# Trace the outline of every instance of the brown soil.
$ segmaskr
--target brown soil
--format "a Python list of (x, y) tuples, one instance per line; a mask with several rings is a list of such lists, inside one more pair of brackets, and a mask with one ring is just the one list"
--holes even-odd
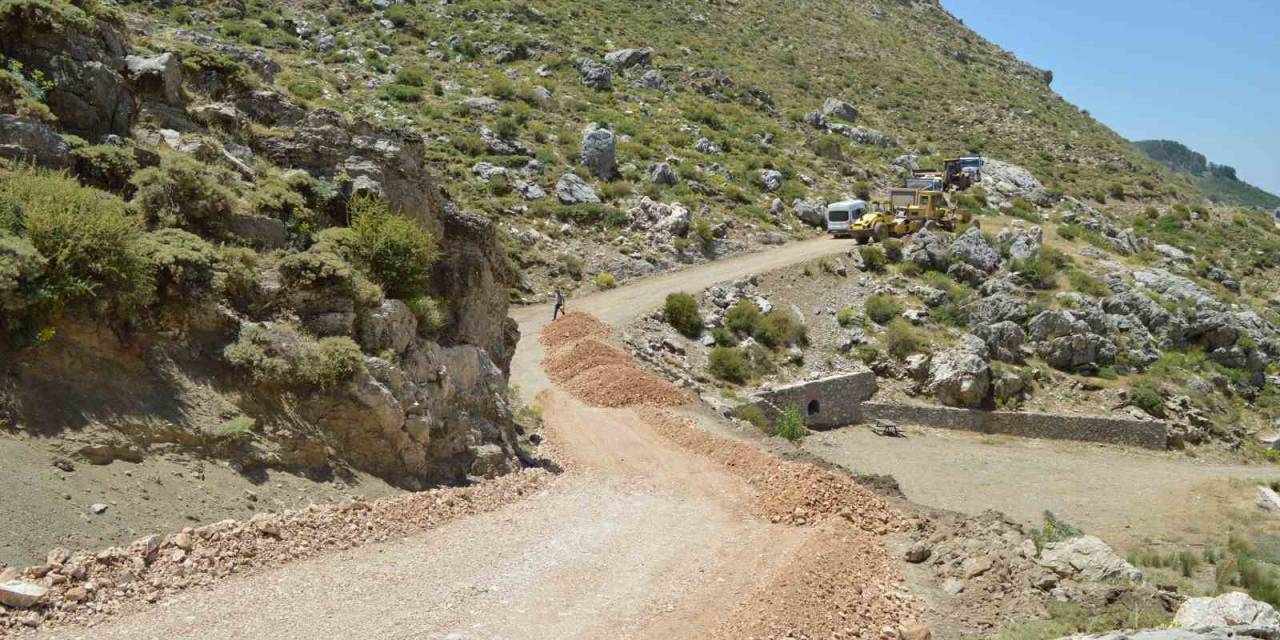
[(690, 396), (659, 377), (639, 368), (634, 359), (622, 351), (603, 342), (610, 334), (609, 327), (586, 313), (575, 312), (545, 326), (541, 338), (550, 353), (542, 362), (547, 377), (563, 386), (576, 397), (590, 405), (600, 407), (629, 407), (636, 406), (673, 407), (687, 404), (691, 400)]
[(608, 338), (611, 333), (610, 327), (589, 314), (577, 310), (566, 314), (555, 321), (548, 323), (543, 327), (540, 337), (541, 343), (551, 349), (559, 348), (578, 340), (589, 338), (603, 339)]

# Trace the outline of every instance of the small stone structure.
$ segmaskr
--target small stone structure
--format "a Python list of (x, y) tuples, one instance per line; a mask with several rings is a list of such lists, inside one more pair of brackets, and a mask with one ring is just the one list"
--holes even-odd
[(752, 396), (753, 404), (761, 409), (769, 420), (776, 422), (786, 409), (793, 407), (799, 411), (808, 429), (823, 430), (881, 420), (928, 427), (1035, 438), (1097, 442), (1164, 450), (1168, 445), (1168, 426), (1164, 421), (1144, 420), (1122, 417), (978, 410), (938, 406), (874, 402), (869, 400), (878, 389), (875, 374), (870, 371), (860, 371), (762, 391)]
[(820, 430), (860, 423), (862, 404), (873, 396), (878, 388), (875, 374), (869, 370), (857, 372), (832, 376), (813, 381), (789, 385), (759, 392), (752, 397), (755, 403), (771, 421), (777, 421), (786, 409), (794, 407), (800, 412), (807, 428)]

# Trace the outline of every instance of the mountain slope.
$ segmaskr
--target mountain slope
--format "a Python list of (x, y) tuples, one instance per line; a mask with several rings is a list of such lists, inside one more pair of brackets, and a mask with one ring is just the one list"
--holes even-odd
[(1269, 210), (1280, 207), (1280, 197), (1239, 179), (1233, 167), (1208, 162), (1205, 156), (1177, 142), (1168, 140), (1144, 140), (1133, 143), (1151, 158), (1164, 164), (1174, 171), (1191, 177), (1198, 189), (1213, 202), (1231, 206), (1243, 206)]

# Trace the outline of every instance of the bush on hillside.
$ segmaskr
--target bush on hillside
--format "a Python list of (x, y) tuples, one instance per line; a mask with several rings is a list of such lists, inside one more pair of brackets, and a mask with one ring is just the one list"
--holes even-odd
[(94, 145), (74, 149), (70, 154), (75, 174), (83, 184), (118, 193), (124, 192), (129, 186), (129, 181), (138, 169), (138, 164), (131, 149), (110, 145)]
[(891, 296), (883, 294), (874, 294), (865, 301), (864, 307), (867, 315), (873, 322), (883, 325), (898, 317), (902, 312), (902, 308), (895, 298)]
[(903, 254), (903, 243), (901, 239), (897, 238), (886, 238), (879, 244), (884, 252), (887, 262), (896, 263), (902, 260)]
[(918, 332), (909, 322), (902, 318), (897, 318), (890, 323), (885, 332), (883, 339), (886, 350), (892, 355), (900, 360), (921, 350), (924, 342)]
[(600, 290), (609, 290), (617, 287), (617, 282), (615, 276), (609, 272), (600, 272), (595, 276), (594, 281), (596, 287)]
[(220, 258), (218, 251), (209, 243), (195, 235), (183, 230), (169, 228), (146, 234), (143, 239), (144, 251), (155, 275), (158, 300), (161, 304), (196, 301), (213, 292), (219, 274)]
[(689, 293), (670, 293), (666, 298), (664, 306), (664, 319), (684, 336), (691, 338), (695, 338), (701, 335), (704, 323), (696, 299)]
[(775, 348), (787, 347), (804, 343), (807, 335), (807, 330), (802, 320), (790, 309), (774, 308), (759, 321), (755, 334), (756, 339), (765, 345)]
[(137, 217), (130, 214), (124, 202), (104, 192), (83, 186), (61, 174), (21, 168), (0, 179), (0, 231), (23, 237), (46, 259), (40, 281), (40, 305), (51, 314), (65, 309), (82, 310), (103, 317), (125, 318), (133, 315), (151, 301), (154, 289), (150, 268), (141, 243), (143, 225)]
[(429, 286), (431, 269), (440, 256), (435, 237), (410, 219), (390, 211), (384, 201), (368, 198), (356, 198), (351, 203), (352, 220), (351, 237), (354, 262), (391, 297), (402, 299), (424, 294)]
[(235, 178), (227, 171), (207, 165), (187, 155), (172, 153), (163, 156), (159, 166), (146, 168), (136, 173), (132, 179), (132, 185), (136, 190), (132, 203), (145, 217), (151, 227), (178, 227), (203, 235), (219, 235), (224, 229), (228, 219), (234, 213), (237, 203), (235, 195), (227, 185), (235, 183)]
[(876, 272), (883, 271), (888, 261), (885, 251), (880, 247), (876, 245), (864, 245), (859, 247), (859, 254), (861, 258), (864, 269), (869, 271)]
[(739, 335), (753, 335), (762, 315), (758, 306), (747, 298), (741, 298), (724, 314), (723, 325), (730, 330)]
[(47, 261), (33, 245), (25, 239), (0, 233), (0, 330), (8, 331), (7, 324), (16, 318), (20, 317), (27, 308), (37, 303), (40, 295), (41, 277), (44, 271)]
[(1131, 388), (1131, 396), (1133, 404), (1153, 417), (1161, 418), (1165, 417), (1165, 406), (1163, 398), (1158, 389), (1149, 381), (1141, 380)]
[(794, 443), (798, 442), (808, 434), (808, 430), (805, 428), (803, 420), (798, 409), (795, 406), (786, 408), (775, 427), (775, 434)]
[(318, 341), (299, 333), (288, 325), (273, 323), (260, 325), (252, 324), (243, 326), (236, 341), (226, 347), (223, 352), (224, 358), (231, 365), (245, 370), (261, 383), (301, 387), (330, 387), (350, 380), (364, 368), (364, 355), (353, 341), (346, 336), (324, 338)]
[(407, 305), (418, 321), (419, 332), (427, 336), (434, 337), (439, 335), (449, 323), (449, 314), (447, 309), (440, 300), (427, 296), (420, 296), (406, 301)]
[(743, 384), (753, 376), (753, 368), (749, 355), (742, 349), (734, 347), (716, 346), (710, 352), (708, 358), (708, 370), (711, 375), (719, 379), (738, 384)]

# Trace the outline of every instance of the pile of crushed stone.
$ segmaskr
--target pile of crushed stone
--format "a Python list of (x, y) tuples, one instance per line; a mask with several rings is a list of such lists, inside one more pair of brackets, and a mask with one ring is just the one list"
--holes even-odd
[(675, 387), (665, 380), (640, 368), (631, 355), (604, 342), (610, 334), (609, 326), (582, 312), (575, 312), (545, 326), (540, 340), (550, 351), (542, 364), (549, 378), (579, 399), (592, 406), (615, 408), (626, 407), (673, 407), (687, 404), (691, 399), (688, 393)]
[(734, 441), (698, 430), (693, 425), (691, 420), (656, 409), (641, 409), (638, 414), (660, 433), (684, 448), (714, 461), (748, 482), (757, 492), (756, 505), (760, 514), (772, 522), (801, 526), (817, 525), (831, 516), (839, 516), (866, 532), (877, 535), (904, 530), (911, 524), (882, 498), (853, 480), (808, 463), (780, 460), (748, 444)]
[(557, 349), (575, 341), (589, 338), (602, 339), (608, 338), (611, 333), (610, 327), (605, 323), (586, 313), (576, 311), (565, 314), (558, 319), (545, 325), (540, 336), (541, 343), (549, 349)]
[(138, 540), (126, 548), (114, 547), (95, 553), (51, 550), (46, 563), (22, 571), (4, 570), (1, 582), (17, 579), (45, 593), (30, 608), (0, 607), (0, 637), (10, 637), (46, 626), (95, 624), (104, 616), (116, 614), (190, 588), (208, 585), (219, 579), (351, 547), (393, 539), (443, 525), (458, 518), (488, 512), (544, 489), (554, 476), (542, 469), (530, 469), (468, 487), (440, 489), (394, 497), (321, 505), (275, 514), (260, 514), (247, 521), (228, 520), (166, 536), (152, 535)]

